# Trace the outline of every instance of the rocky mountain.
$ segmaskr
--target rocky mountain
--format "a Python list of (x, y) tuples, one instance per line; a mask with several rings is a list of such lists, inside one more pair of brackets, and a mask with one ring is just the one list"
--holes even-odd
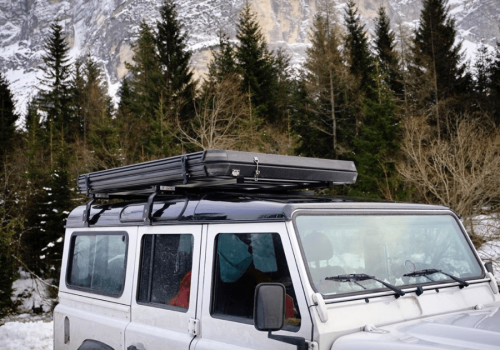
[[(144, 19), (149, 23), (155, 23), (162, 0), (0, 0), (0, 69), (6, 76), (18, 101), (18, 110), (23, 113), (27, 102), (36, 92), (37, 77), (40, 73), (39, 68), (42, 63), (43, 44), (51, 23), (57, 20), (64, 26), (71, 49), (71, 58), (76, 59), (90, 52), (104, 68), (111, 95), (115, 95), (121, 80), (126, 74), (125, 62), (130, 62), (132, 57), (131, 44), (136, 38), (140, 21)], [(180, 18), (189, 34), (189, 49), (193, 51), (193, 63), (198, 75), (202, 75), (210, 56), (210, 48), (218, 44), (217, 33), (221, 29), (234, 38), (236, 30), (235, 26), (239, 12), (247, 0), (176, 0)], [(316, 10), (316, 2), (326, 0), (249, 0), (256, 11), (261, 25), (272, 48), (285, 47), (292, 57), (292, 63), (299, 64), (303, 61), (311, 23)], [(473, 57), (477, 46), (482, 41), (492, 46), (500, 36), (500, 0), (449, 0), (451, 14), (455, 17), (460, 38), (469, 57)], [(421, 0), (355, 0), (368, 29), (373, 28), (372, 20), (376, 15), (377, 7), (385, 5), (395, 27), (414, 28), (418, 22), (421, 6)], [(335, 0), (341, 13), (346, 0)]]

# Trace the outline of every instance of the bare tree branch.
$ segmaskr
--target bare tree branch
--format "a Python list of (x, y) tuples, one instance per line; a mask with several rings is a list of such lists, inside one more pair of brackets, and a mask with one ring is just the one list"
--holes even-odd
[(455, 210), (458, 214), (463, 216), (466, 225), (474, 234), (474, 225), (473, 218), (481, 214), (496, 212), (500, 193), (500, 179), (498, 175), (500, 170), (500, 133), (493, 128), (489, 128), (470, 118), (455, 118), (456, 122), (447, 138), (438, 139), (433, 134), (426, 117), (411, 116), (404, 123), (404, 140), (402, 148), (406, 155), (407, 160), (398, 164), (398, 170), (404, 179), (415, 186), (418, 193), (430, 203), (436, 203), (445, 205)]

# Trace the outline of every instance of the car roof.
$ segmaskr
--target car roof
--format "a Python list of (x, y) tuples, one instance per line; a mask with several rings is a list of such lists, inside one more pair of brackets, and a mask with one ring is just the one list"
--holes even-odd
[[(159, 196), (155, 198), (152, 208), (152, 225), (193, 224), (224, 222), (257, 222), (290, 221), (296, 211), (309, 210), (320, 211), (324, 210), (355, 211), (359, 210), (370, 211), (423, 211), (450, 210), (446, 207), (434, 205), (386, 202), (344, 197), (317, 196), (296, 194), (280, 195), (249, 194), (215, 192), (202, 194)], [(92, 205), (87, 224), (84, 218), (86, 206), (79, 206), (72, 211), (67, 220), (66, 227), (70, 228), (87, 227), (104, 227), (144, 225), (144, 209), (147, 205), (147, 200), (142, 200)]]

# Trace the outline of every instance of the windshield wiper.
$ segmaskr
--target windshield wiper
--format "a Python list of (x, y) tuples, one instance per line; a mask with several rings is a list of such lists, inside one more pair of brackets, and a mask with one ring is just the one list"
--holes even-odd
[(405, 295), (405, 292), (398, 288), (390, 284), (385, 282), (378, 279), (373, 276), (370, 276), (366, 274), (347, 274), (345, 275), (341, 275), (329, 277), (326, 277), (325, 280), (329, 280), (341, 282), (351, 282), (356, 284), (360, 286), (366, 290), (366, 288), (357, 282), (367, 280), (374, 280), (382, 284), (388, 288), (396, 293), (395, 297), (398, 298)]
[(427, 277), (427, 275), (431, 275), (436, 273), (440, 273), (445, 275), (452, 279), (460, 284), (460, 288), (466, 287), (469, 286), (469, 283), (462, 279), (437, 269), (425, 269), (423, 270), (419, 270), (409, 273), (403, 275), (403, 276), (408, 277), (418, 277), (422, 276)]

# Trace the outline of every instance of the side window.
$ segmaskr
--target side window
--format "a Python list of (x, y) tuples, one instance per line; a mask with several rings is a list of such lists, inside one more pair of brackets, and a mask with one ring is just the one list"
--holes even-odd
[(125, 279), (127, 242), (127, 236), (126, 232), (118, 232), (116, 233), (81, 233), (75, 234), (72, 238), (71, 243), (69, 264), (67, 278), (68, 287), (85, 290), (94, 293), (116, 296), (122, 295)]
[(278, 233), (245, 233), (241, 234), (221, 233), (216, 236), (216, 250), (211, 312), (213, 316), (250, 324), (253, 318), (254, 298), (254, 292), (257, 285), (264, 282), (275, 282), (282, 283), (286, 288), (286, 313), (285, 330), (296, 331), (300, 328), (301, 317), (280, 237)]
[(149, 234), (143, 236), (139, 282), (137, 300), (140, 303), (144, 303), (176, 310), (186, 312), (189, 307), (189, 302), (191, 282), (191, 275), (193, 255), (193, 236), (189, 234), (179, 234), (167, 235)]

